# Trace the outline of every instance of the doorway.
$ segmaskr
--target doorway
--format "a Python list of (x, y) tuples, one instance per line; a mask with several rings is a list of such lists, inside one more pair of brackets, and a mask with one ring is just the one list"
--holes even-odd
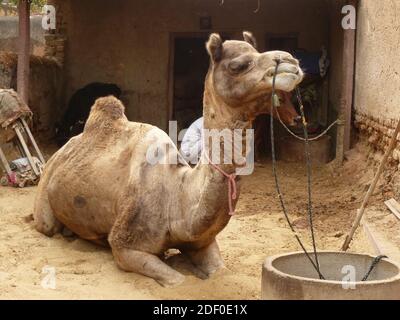
[[(255, 138), (255, 157), (256, 161), (262, 161), (270, 156), (271, 143), (270, 145), (270, 115), (266, 114), (261, 114), (256, 118), (254, 122)], [(276, 50), (284, 51), (292, 53), (298, 48), (298, 33), (278, 34), (267, 33), (265, 39), (265, 46), (267, 51), (271, 51)], [(281, 130), (281, 126), (276, 126), (280, 136), (284, 135), (287, 133)], [(291, 104), (291, 102), (287, 100), (287, 104)]]
[(170, 114), (170, 120), (176, 120), (178, 125), (178, 132), (182, 129), (188, 128), (195, 120), (202, 116), (204, 84), (209, 65), (209, 58), (205, 46), (209, 34), (202, 34), (200, 35), (187, 35), (175, 36), (173, 39), (173, 67), (171, 71), (172, 75), (172, 111)]
[(116, 98), (120, 98), (122, 90), (116, 84), (110, 83), (92, 82), (77, 90), (70, 98), (67, 108), (62, 117), (59, 123), (56, 124), (56, 134), (55, 136), (57, 143), (61, 148), (70, 138), (83, 132), (85, 124), (89, 116), (91, 108), (97, 99), (101, 97), (105, 97), (111, 95), (115, 96)]

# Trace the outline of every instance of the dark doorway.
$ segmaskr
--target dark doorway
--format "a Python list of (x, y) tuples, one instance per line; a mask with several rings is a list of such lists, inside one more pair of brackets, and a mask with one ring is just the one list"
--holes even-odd
[(267, 34), (266, 37), (266, 46), (268, 51), (275, 50), (279, 50), (288, 52), (293, 53), (298, 47), (298, 34), (294, 33), (290, 33), (292, 34)]
[[(261, 161), (270, 155), (271, 144), (270, 143), (270, 116), (266, 114), (263, 114), (258, 116), (255, 120), (254, 124), (255, 136), (255, 157), (257, 161)], [(277, 50), (284, 51), (292, 53), (297, 49), (298, 45), (298, 35), (294, 33), (288, 34), (267, 34), (265, 39), (265, 43), (267, 51)], [(280, 126), (277, 126), (277, 130), (281, 130)], [(285, 134), (285, 132), (281, 132), (280, 136), (281, 134)]]
[(56, 127), (56, 140), (59, 146), (64, 145), (70, 138), (83, 132), (84, 126), (89, 115), (92, 106), (98, 98), (112, 95), (119, 99), (121, 93), (121, 89), (117, 85), (109, 83), (91, 83), (76, 91), (71, 97), (69, 101), (68, 106), (60, 122)]
[(173, 92), (173, 102), (172, 119), (178, 121), (178, 131), (182, 129), (187, 128), (197, 119), (202, 116), (203, 97), (204, 87), (204, 82), (209, 66), (209, 57), (205, 48), (205, 44), (207, 40), (207, 35), (195, 37), (183, 37), (175, 38), (174, 43), (174, 56), (173, 77), (174, 81)]

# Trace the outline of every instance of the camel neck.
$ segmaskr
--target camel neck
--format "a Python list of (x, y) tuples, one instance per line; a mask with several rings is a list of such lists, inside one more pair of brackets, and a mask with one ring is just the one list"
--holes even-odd
[[(203, 153), (199, 163), (202, 164), (208, 164), (211, 162), (219, 167), (228, 174), (234, 173), (238, 165), (242, 164), (247, 152), (249, 152), (246, 140), (247, 130), (251, 128), (251, 121), (247, 120), (241, 111), (241, 107), (232, 107), (226, 104), (211, 88), (210, 78), (207, 78), (206, 81), (203, 102), (203, 116), (204, 120), (203, 143)], [(209, 170), (215, 170), (215, 168), (210, 167)]]
[[(239, 165), (236, 162), (235, 151), (240, 156), (241, 160), (245, 159), (246, 151), (248, 152), (251, 148), (246, 139), (247, 129), (251, 128), (251, 122), (242, 119), (244, 118), (240, 113), (240, 109), (232, 108), (221, 101), (212, 91), (208, 90), (207, 80), (204, 95), (203, 109), (204, 123), (203, 142), (204, 146), (202, 156), (197, 166), (191, 171), (190, 176), (186, 180), (187, 188), (188, 192), (187, 197), (196, 199), (196, 206), (190, 214), (192, 223), (191, 228), (193, 234), (200, 236), (210, 232), (217, 234), (228, 222), (230, 217), (229, 213), (236, 205), (237, 198), (231, 201), (229, 199), (229, 188), (233, 191), (233, 182), (227, 177), (235, 173)], [(241, 136), (241, 143), (237, 144), (235, 140)], [(231, 144), (232, 148), (225, 148), (226, 144)], [(233, 161), (230, 163), (225, 163), (226, 158)], [(240, 150), (234, 149), (240, 145)], [(235, 142), (232, 146), (232, 138)], [(211, 160), (213, 165), (209, 164)], [(239, 193), (239, 184), (237, 192)]]

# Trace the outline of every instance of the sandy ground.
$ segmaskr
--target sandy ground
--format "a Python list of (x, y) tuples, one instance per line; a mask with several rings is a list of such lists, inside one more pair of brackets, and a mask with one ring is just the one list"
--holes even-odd
[[(268, 255), (300, 250), (284, 219), (277, 200), (271, 172), (271, 165), (269, 161), (257, 166), (254, 175), (243, 178), (242, 193), (237, 208), (237, 213), (223, 232), (218, 237), (226, 268), (217, 272), (210, 279), (200, 280), (186, 270), (177, 257), (172, 260), (178, 269), (187, 275), (185, 282), (177, 288), (163, 288), (151, 279), (136, 274), (123, 272), (117, 268), (110, 251), (80, 239), (57, 235), (51, 239), (35, 231), (30, 217), (32, 213), (36, 187), (21, 189), (0, 187), (0, 298), (5, 299), (205, 299), (256, 299), (260, 298), (261, 280), (261, 265)], [(357, 208), (360, 204), (365, 191), (365, 186), (371, 177), (372, 171), (361, 164), (359, 157), (355, 152), (344, 168), (337, 170), (329, 165), (314, 169), (313, 182), (315, 210), (315, 221), (318, 249), (339, 250)], [(279, 174), (291, 216), (305, 241), (310, 245), (306, 212), (306, 179), (304, 166), (296, 164), (279, 163)], [(46, 274), (41, 272), (45, 266), (54, 267), (56, 272), (56, 289), (45, 289), (40, 285)], [(372, 250), (362, 232), (358, 232), (350, 251), (372, 253)]]

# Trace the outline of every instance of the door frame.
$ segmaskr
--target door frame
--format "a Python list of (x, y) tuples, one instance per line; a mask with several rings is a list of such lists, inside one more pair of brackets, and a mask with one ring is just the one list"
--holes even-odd
[[(169, 50), (168, 73), (168, 82), (167, 91), (168, 89), (167, 95), (168, 99), (167, 106), (167, 115), (166, 120), (167, 118), (166, 128), (168, 129), (169, 125), (169, 121), (172, 120), (173, 111), (174, 105), (174, 83), (175, 45), (175, 40), (181, 38), (203, 38), (208, 39), (209, 35), (214, 31), (200, 31), (198, 32), (171, 32), (169, 35)], [(229, 39), (230, 35), (225, 32), (220, 32), (221, 37), (224, 39)], [(207, 44), (205, 40), (204, 46), (204, 50), (206, 50), (205, 44)]]

